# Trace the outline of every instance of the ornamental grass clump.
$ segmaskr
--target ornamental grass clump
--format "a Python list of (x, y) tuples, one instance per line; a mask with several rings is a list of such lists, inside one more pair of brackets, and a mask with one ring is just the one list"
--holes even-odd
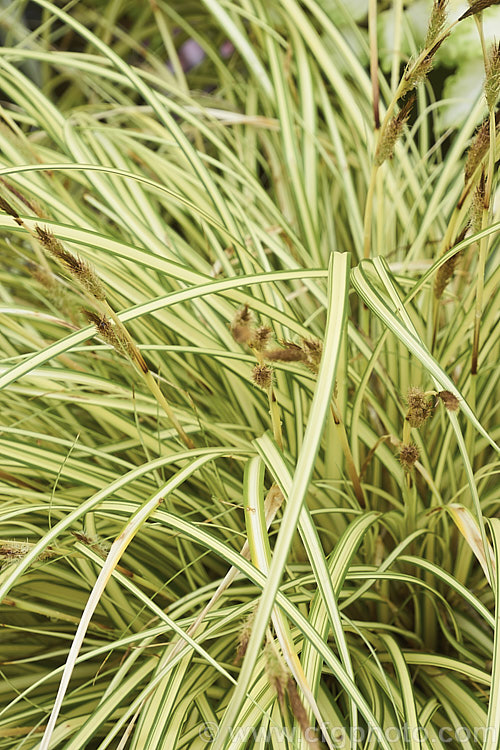
[[(416, 750), (419, 736), (434, 750), (492, 749), (500, 726), (497, 687), (500, 683), (498, 437), (499, 184), (498, 41), (488, 35), (488, 21), (498, 19), (498, 4), (479, 0), (461, 14), (441, 0), (429, 4), (428, 19), (412, 20), (420, 7), (369, 5), (356, 16), (337, 2), (284, 0), (279, 3), (159, 0), (153, 3), (20, 1), (3, 7), (0, 52), (0, 634), (0, 750), (155, 750), (337, 747)], [(442, 88), (463, 48), (462, 31), (485, 65), (466, 111)], [(490, 739), (476, 740), (481, 726)]]

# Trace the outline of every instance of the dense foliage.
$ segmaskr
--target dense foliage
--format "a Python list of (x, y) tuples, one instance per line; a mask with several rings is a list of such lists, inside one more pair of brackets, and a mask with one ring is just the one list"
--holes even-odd
[[(500, 46), (482, 45), (482, 17), (498, 10), (479, 0), (460, 18), (447, 16), (446, 1), (435, 0), (422, 49), (416, 46), (400, 0), (394, 2), (393, 47), (379, 68), (375, 1), (357, 22), (344, 5), (318, 0), (168, 2), (164, 0), (55, 3), (37, 0), (6, 5), (0, 63), (1, 432), (0, 748), (282, 748), (497, 748), (500, 741), (499, 542), (497, 461), (498, 335), (498, 106)], [(439, 51), (467, 24), (484, 56), (486, 83), (478, 79), (474, 107), (444, 133), (429, 75)], [(401, 56), (401, 37), (412, 59)]]

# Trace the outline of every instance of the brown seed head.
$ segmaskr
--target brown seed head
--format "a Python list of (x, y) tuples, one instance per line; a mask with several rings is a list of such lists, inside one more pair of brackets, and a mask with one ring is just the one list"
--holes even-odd
[(270, 327), (265, 325), (261, 325), (253, 331), (252, 339), (248, 342), (249, 346), (259, 352), (264, 352), (269, 342), (272, 335), (272, 331)]
[[(486, 117), (475, 133), (468, 151), (464, 172), (464, 178), (466, 184), (471, 178), (488, 151), (490, 142), (490, 124), (489, 117)], [(496, 123), (498, 126), (498, 112)]]
[(408, 409), (406, 418), (412, 428), (420, 428), (427, 420), (432, 412), (432, 404), (421, 389), (417, 387), (412, 387), (408, 389), (407, 399)]
[[(434, 285), (434, 294), (436, 299), (440, 299), (454, 273), (457, 264), (462, 254), (461, 252), (457, 252), (448, 259), (438, 270)], [(457, 245), (464, 239), (470, 225), (466, 225), (455, 240)]]
[(395, 117), (393, 117), (385, 129), (381, 140), (377, 148), (375, 156), (375, 164), (379, 166), (388, 159), (392, 158), (395, 145), (402, 133), (404, 126), (408, 119), (416, 97), (412, 94), (408, 99)]
[(446, 22), (446, 15), (448, 0), (434, 0), (433, 6), (429, 22), (426, 39), (424, 44), (425, 48), (433, 47), (432, 46), (437, 38), (443, 30)]
[(32, 550), (32, 545), (27, 542), (26, 543), (17, 541), (4, 542), (0, 547), (0, 557), (8, 560), (12, 560), (24, 558)]
[(415, 444), (412, 443), (408, 444), (402, 444), (399, 449), (398, 458), (403, 467), (406, 471), (411, 471), (415, 463), (418, 459), (420, 454), (418, 448)]
[(304, 353), (304, 364), (314, 373), (318, 373), (323, 350), (323, 346), (322, 342), (316, 339), (302, 339), (302, 349)]
[(111, 346), (116, 349), (117, 352), (123, 356), (128, 354), (127, 348), (110, 320), (104, 315), (100, 315), (91, 310), (85, 309), (85, 308), (81, 311), (88, 321), (94, 325), (98, 334)]
[(418, 62), (410, 60), (406, 67), (406, 68), (403, 78), (406, 84), (404, 91), (405, 93), (425, 80), (431, 70), (432, 70), (434, 57), (440, 46), (444, 42), (448, 35), (438, 39), (432, 48), (430, 48), (426, 55)]
[(234, 322), (242, 324), (249, 324), (253, 322), (253, 312), (249, 308), (247, 304), (246, 304), (237, 311), (234, 318)]
[(287, 689), (291, 710), (300, 727), (306, 741), (310, 747), (318, 747), (318, 739), (313, 729), (310, 725), (307, 715), (307, 712), (299, 695), (294, 678), (290, 675), (287, 681)]
[(271, 386), (272, 382), (272, 378), (273, 372), (272, 368), (266, 365), (256, 365), (252, 372), (252, 379), (255, 385), (256, 385), (264, 390), (266, 390)]
[(493, 44), (490, 50), (486, 67), (485, 90), (485, 96), (489, 110), (493, 110), (497, 102), (500, 91), (500, 42)]
[(234, 317), (230, 328), (233, 338), (239, 343), (247, 343), (251, 340), (254, 333), (253, 326), (253, 315), (251, 311), (248, 307), (248, 305), (245, 305), (237, 311)]
[(284, 709), (284, 702), (285, 690), (288, 681), (289, 673), (285, 664), (279, 652), (277, 647), (269, 637), (264, 648), (265, 667), (268, 678), (276, 691), (281, 708)]
[(71, 534), (79, 541), (90, 548), (99, 555), (102, 559), (106, 558), (110, 548), (110, 544), (102, 540), (96, 536), (90, 536), (83, 532), (71, 531)]
[(265, 352), (265, 358), (274, 361), (294, 362), (305, 360), (306, 356), (304, 350), (298, 345), (292, 342), (286, 341), (281, 341), (284, 348), (271, 350)]
[(448, 411), (456, 411), (460, 408), (458, 398), (451, 392), (447, 390), (444, 390), (440, 392), (439, 391), (438, 396), (441, 400)]
[(481, 173), (481, 176), (472, 197), (471, 208), (471, 228), (473, 232), (479, 232), (482, 227), (482, 219), (485, 208), (486, 182), (484, 168)]
[(100, 301), (106, 300), (106, 294), (103, 285), (92, 266), (82, 259), (74, 255), (65, 249), (62, 244), (48, 228), (44, 229), (37, 224), (35, 230), (39, 240), (43, 247), (67, 269), (90, 295)]
[(245, 619), (239, 632), (238, 641), (238, 645), (234, 663), (237, 664), (242, 660), (246, 652), (252, 629), (256, 610), (256, 606), (254, 608), (247, 618)]

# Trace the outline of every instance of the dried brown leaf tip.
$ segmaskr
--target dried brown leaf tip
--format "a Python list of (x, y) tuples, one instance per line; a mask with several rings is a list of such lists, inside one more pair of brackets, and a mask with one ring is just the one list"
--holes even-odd
[(252, 379), (253, 383), (264, 390), (267, 390), (272, 384), (272, 378), (273, 372), (272, 368), (266, 365), (256, 365), (252, 371)]
[(443, 403), (445, 407), (448, 411), (456, 411), (460, 408), (458, 398), (451, 392), (447, 390), (443, 390), (437, 394)]
[(237, 311), (230, 326), (231, 333), (236, 342), (241, 343), (248, 343), (252, 338), (254, 334), (253, 319), (253, 314), (247, 305), (245, 305)]
[(412, 94), (404, 104), (397, 115), (391, 119), (384, 131), (376, 151), (375, 158), (375, 165), (379, 166), (388, 159), (392, 158), (396, 142), (402, 134), (403, 128), (409, 117), (415, 100), (415, 98)]
[(407, 444), (402, 444), (399, 449), (398, 458), (405, 471), (411, 471), (415, 463), (418, 459), (420, 454), (418, 447), (412, 443)]
[(470, 16), (475, 15), (481, 12), (487, 8), (493, 5), (498, 4), (499, 0), (476, 0), (476, 2), (471, 3), (469, 9), (462, 14), (462, 16), (457, 21), (461, 21)]
[(485, 92), (485, 96), (489, 110), (493, 110), (499, 97), (500, 89), (500, 42), (493, 44), (490, 50), (486, 65)]
[(23, 222), (16, 210), (2, 197), (0, 195), (0, 209), (12, 217), (16, 222), (19, 226), (23, 226)]
[(432, 414), (432, 403), (422, 390), (417, 387), (412, 387), (408, 389), (407, 399), (408, 409), (406, 418), (412, 428), (418, 428), (422, 426)]
[(38, 239), (47, 252), (59, 261), (75, 278), (85, 290), (93, 297), (100, 301), (104, 301), (107, 297), (103, 285), (92, 266), (85, 261), (66, 250), (62, 244), (49, 229), (36, 225), (35, 229)]

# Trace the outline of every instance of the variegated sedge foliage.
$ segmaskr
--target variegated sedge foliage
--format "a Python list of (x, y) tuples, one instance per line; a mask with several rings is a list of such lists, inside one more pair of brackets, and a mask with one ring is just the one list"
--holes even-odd
[[(413, 28), (395, 13), (391, 87), (376, 64), (367, 72), (370, 49), (365, 27), (335, 5), (314, 1), (188, 3), (162, 0), (150, 4), (82, 0), (69, 8), (37, 0), (43, 19), (34, 34), (22, 28), (22, 1), (4, 13), (13, 22), (0, 50), (1, 352), (1, 620), (0, 748), (37, 748), (54, 703), (63, 664), (106, 558), (111, 575), (89, 623), (50, 743), (55, 747), (206, 748), (207, 731), (229, 723), (242, 733), (218, 737), (219, 746), (248, 747), (255, 733), (290, 729), (288, 746), (303, 747), (307, 727), (319, 733), (313, 704), (280, 667), (285, 655), (274, 630), (235, 665), (238, 639), (251, 643), (255, 602), (273, 614), (278, 606), (289, 627), (283, 647), (292, 647), (332, 742), (352, 748), (371, 725), (378, 743), (406, 726), (411, 750), (422, 729), (437, 749), (460, 747), (460, 736), (480, 725), (498, 727), (499, 641), (495, 641), (498, 555), (495, 432), (498, 284), (498, 215), (495, 161), (498, 157), (497, 53), (485, 47), (486, 88), (478, 81), (478, 103), (452, 133), (441, 134), (428, 74), (451, 30), (443, 1), (434, 3), (428, 37), (410, 62), (400, 58), (397, 37)], [(339, 344), (333, 396), (318, 391), (318, 374), (304, 366), (309, 341), (318, 355), (325, 335), (328, 294), (342, 291), (326, 283), (331, 251), (352, 252), (350, 310)], [(258, 454), (267, 469), (255, 492), (285, 499), (265, 517), (275, 592), (269, 598), (269, 573), (247, 558), (244, 467)], [(108, 344), (124, 326), (194, 447), (161, 414), (160, 404), (126, 353), (129, 339)], [(174, 488), (117, 561), (108, 551), (136, 511), (165, 486)], [(44, 241), (81, 260), (76, 274), (68, 274), (43, 252)], [(87, 269), (96, 274), (115, 317), (88, 300)], [(200, 43), (205, 58), (189, 72), (182, 67), (182, 45), (190, 39)], [(235, 330), (234, 319), (247, 309), (261, 325), (250, 325), (257, 347)], [(255, 387), (250, 374), (255, 367), (272, 369), (271, 393)], [(495, 11), (480, 0), (459, 21), (481, 27), (481, 15)], [(325, 430), (309, 428), (311, 408), (324, 395)], [(280, 523), (288, 508), (299, 512), (298, 533)], [(403, 446), (412, 446), (411, 472), (400, 462)], [(374, 122), (373, 83), (378, 89), (379, 129)], [(286, 555), (278, 532), (292, 539)], [(92, 327), (80, 314), (82, 306), (91, 311)], [(296, 474), (307, 464), (310, 480)]]

